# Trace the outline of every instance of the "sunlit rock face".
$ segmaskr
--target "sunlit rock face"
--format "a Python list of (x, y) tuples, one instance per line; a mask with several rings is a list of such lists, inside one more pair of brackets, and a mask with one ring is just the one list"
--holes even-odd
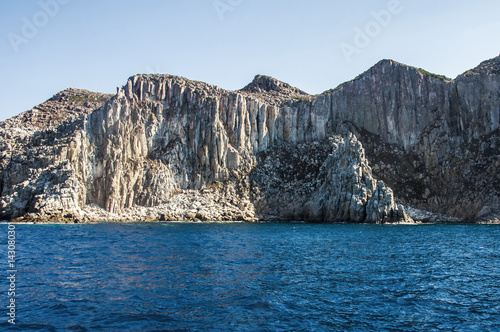
[[(75, 89), (65, 90), (42, 105), (0, 124), (0, 173), (2, 192), (0, 199), (0, 218), (40, 221), (160, 220), (299, 220), (319, 222), (397, 222), (428, 218), (429, 213), (416, 213), (417, 209), (433, 211), (434, 220), (455, 221), (496, 220), (499, 212), (498, 192), (500, 88), (499, 59), (494, 58), (452, 80), (389, 60), (383, 60), (357, 78), (323, 94), (313, 96), (271, 77), (259, 75), (241, 91), (228, 91), (208, 84), (170, 75), (138, 75), (131, 77), (114, 97)], [(411, 206), (409, 217), (402, 205)]]

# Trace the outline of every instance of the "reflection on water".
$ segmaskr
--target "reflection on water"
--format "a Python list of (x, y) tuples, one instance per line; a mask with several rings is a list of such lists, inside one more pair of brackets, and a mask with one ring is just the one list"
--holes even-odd
[[(123, 331), (178, 330), (288, 330), (318, 331), (331, 330), (401, 330), (410, 331), (455, 330), (500, 330), (500, 287), (497, 280), (500, 273), (500, 227), (495, 225), (416, 226), (267, 224), (198, 224), (166, 223), (160, 224), (34, 225), (17, 225), (18, 254), (17, 329), (21, 331), (40, 330), (100, 330)], [(6, 248), (6, 224), (2, 233), (2, 251)], [(5, 316), (0, 324), (1, 329), (10, 328)]]

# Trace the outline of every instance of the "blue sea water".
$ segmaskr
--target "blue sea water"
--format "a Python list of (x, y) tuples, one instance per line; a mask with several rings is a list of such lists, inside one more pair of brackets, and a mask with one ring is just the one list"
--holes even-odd
[(0, 330), (35, 331), (500, 331), (500, 225), (331, 225), (309, 224), (230, 224), (138, 223), (128, 224), (16, 225), (16, 325), (7, 323), (8, 288), (7, 271), (7, 225), (0, 225), (1, 238), (0, 259), (4, 277), (1, 283)]

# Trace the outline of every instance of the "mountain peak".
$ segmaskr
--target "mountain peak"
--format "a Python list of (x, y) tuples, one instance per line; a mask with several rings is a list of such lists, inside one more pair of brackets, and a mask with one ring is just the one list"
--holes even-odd
[(264, 75), (256, 75), (251, 83), (246, 86), (239, 91), (243, 91), (255, 93), (270, 93), (284, 95), (308, 95), (307, 93), (297, 88), (293, 87), (287, 83), (280, 81), (272, 77)]
[(380, 65), (388, 64), (389, 65), (400, 65), (402, 64), (392, 59), (383, 59), (379, 61), (375, 66)]
[(446, 81), (450, 81), (453, 80), (443, 75), (432, 73), (424, 69), (415, 67), (390, 59), (384, 59), (382, 60), (381, 60), (372, 67), (366, 72), (368, 72), (382, 68), (390, 67), (391, 68), (403, 68), (406, 70), (411, 70), (416, 71), (423, 75), (428, 76), (442, 80)]
[(414, 68), (403, 63), (396, 61), (392, 59), (383, 59), (379, 61), (374, 65), (373, 64), (372, 68), (385, 67), (407, 67)]
[(45, 130), (49, 128), (54, 128), (61, 124), (67, 120), (73, 120), (83, 115), (89, 114), (100, 107), (106, 102), (114, 96), (111, 94), (107, 94), (74, 88), (68, 88), (57, 93), (41, 104), (36, 106), (29, 110), (4, 121), (0, 125), (0, 129), (10, 129), (14, 128), (26, 130), (27, 133), (31, 133), (37, 130)]
[(493, 58), (482, 62), (476, 67), (464, 73), (463, 75), (478, 75), (482, 74), (487, 75), (496, 75), (500, 74), (500, 55), (498, 56)]

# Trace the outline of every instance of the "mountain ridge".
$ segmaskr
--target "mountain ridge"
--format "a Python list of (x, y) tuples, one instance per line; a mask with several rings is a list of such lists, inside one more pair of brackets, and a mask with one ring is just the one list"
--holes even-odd
[[(0, 173), (2, 192), (0, 199), (0, 218), (41, 221), (158, 220), (299, 220), (329, 222), (461, 221), (498, 221), (499, 209), (496, 167), (500, 166), (498, 128), (500, 90), (496, 64), (498, 58), (483, 61), (472, 73), (449, 80), (391, 60), (382, 60), (355, 79), (323, 94), (311, 95), (269, 76), (258, 75), (244, 89), (233, 91), (171, 75), (133, 75), (113, 96), (68, 89), (67, 99), (57, 95), (47, 101), (41, 112), (7, 120), (0, 124)], [(42, 116), (52, 113), (63, 115), (56, 119)], [(29, 119), (37, 119), (35, 127)], [(46, 129), (39, 124), (47, 121)]]
[[(294, 87), (287, 83), (268, 75), (260, 74), (255, 75), (254, 79), (243, 88), (236, 90), (227, 89), (208, 83), (189, 79), (185, 77), (177, 75), (165, 74), (136, 74), (128, 78), (128, 80), (135, 78), (133, 77), (149, 76), (154, 77), (154, 76), (185, 80), (195, 84), (199, 83), (208, 85), (208, 86), (226, 91), (243, 92), (251, 90), (255, 85), (259, 85), (254, 82), (259, 78), (266, 78), (270, 81), (278, 82), (286, 87), (290, 88), (299, 92), (299, 94), (311, 97), (317, 97), (330, 92), (335, 91), (349, 83), (358, 79), (364, 74), (371, 71), (373, 69), (387, 63), (415, 70), (427, 76), (442, 78), (451, 81), (455, 80), (440, 74), (436, 74), (429, 72), (424, 69), (405, 64), (401, 62), (391, 59), (382, 59), (367, 70), (355, 78), (345, 82), (341, 83), (335, 88), (329, 89), (317, 94), (310, 94), (296, 87)], [(30, 110), (34, 109), (43, 104), (56, 98), (61, 94), (65, 92), (79, 91), (83, 94), (108, 96), (107, 100), (111, 99), (114, 95), (80, 88), (69, 87), (60, 91), (39, 105), (35, 106)], [(480, 68), (485, 64), (488, 64), (492, 62), (500, 63), (500, 54), (499, 56), (483, 61), (478, 65), (472, 69), (468, 70), (463, 73), (458, 75), (457, 78)], [(4, 120), (0, 122), (1, 123), (8, 121), (28, 111), (29, 110)], [(265, 91), (267, 89), (260, 89)]]

